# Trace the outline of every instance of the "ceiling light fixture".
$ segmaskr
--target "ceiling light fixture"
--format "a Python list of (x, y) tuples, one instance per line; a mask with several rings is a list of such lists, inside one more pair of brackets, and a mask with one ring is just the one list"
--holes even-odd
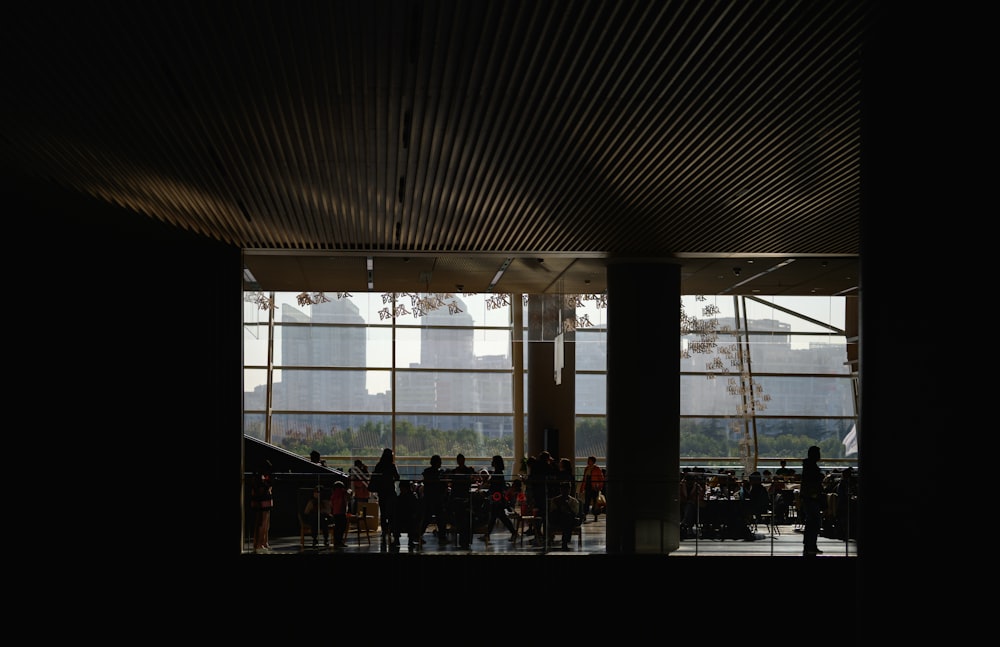
[(499, 282), (506, 271), (514, 259), (510, 257), (507, 257), (492, 279), (487, 289), (488, 292), (492, 292), (494, 288)]

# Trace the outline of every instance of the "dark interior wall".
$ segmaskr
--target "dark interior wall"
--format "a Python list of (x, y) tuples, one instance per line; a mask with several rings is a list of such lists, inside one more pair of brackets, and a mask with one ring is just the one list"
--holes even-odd
[[(62, 467), (87, 469), (88, 484), (100, 501), (116, 503), (97, 508), (96, 515), (119, 530), (121, 510), (134, 508), (133, 517), (140, 526), (127, 534), (139, 542), (163, 535), (163, 521), (174, 515), (181, 520), (175, 545), (187, 545), (192, 532), (199, 534), (198, 552), (236, 551), (238, 460), (242, 449), (242, 353), (239, 332), (242, 295), (240, 250), (39, 180), (3, 172), (0, 183), (5, 209), (12, 218), (27, 225), (19, 239), (10, 239), (20, 271), (9, 272), (19, 322), (17, 339), (37, 339), (38, 343), (14, 343), (17, 372), (43, 396), (44, 406), (31, 405), (33, 447), (28, 450)], [(208, 531), (226, 518), (232, 520), (229, 534)], [(224, 515), (207, 500), (231, 500)], [(106, 538), (107, 527), (86, 533), (96, 540)]]

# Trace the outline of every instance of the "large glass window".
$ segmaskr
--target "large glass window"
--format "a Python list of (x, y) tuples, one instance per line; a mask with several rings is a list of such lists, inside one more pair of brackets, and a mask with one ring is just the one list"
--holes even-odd
[(681, 454), (684, 465), (727, 464), (734, 461), (757, 470), (771, 467), (780, 458), (802, 459), (810, 445), (820, 445), (824, 461), (854, 463), (858, 455), (850, 440), (857, 417), (856, 382), (848, 356), (846, 297), (709, 297), (687, 296), (682, 298), (681, 379)]
[[(244, 314), (244, 432), (305, 456), (313, 448), (328, 456), (376, 458), (382, 447), (393, 446), (401, 465), (424, 466), (432, 453), (450, 456), (462, 451), (477, 465), (496, 452), (514, 466), (514, 418), (526, 412), (513, 410), (512, 311), (507, 295), (388, 295), (374, 294), (304, 295), (282, 292), (265, 295), (247, 293)], [(681, 303), (682, 336), (680, 340), (681, 405), (680, 450), (684, 464), (721, 464), (751, 460), (766, 464), (783, 457), (800, 459), (810, 444), (820, 444), (825, 461), (856, 461), (856, 450), (850, 443), (857, 414), (855, 375), (848, 360), (845, 297), (765, 297), (684, 296)], [(606, 452), (606, 332), (608, 303), (591, 295), (576, 300), (576, 455), (578, 462), (592, 454), (604, 460)], [(527, 347), (527, 298), (517, 297), (526, 308), (521, 322)]]
[(376, 458), (383, 447), (393, 447), (401, 465), (423, 465), (434, 452), (451, 457), (459, 452), (478, 457), (499, 453), (510, 460), (514, 452), (510, 304), (496, 295), (461, 295), (302, 294), (277, 292), (271, 295), (248, 294), (244, 314), (244, 432), (305, 456), (314, 448), (328, 456), (343, 456), (345, 465), (354, 457)]

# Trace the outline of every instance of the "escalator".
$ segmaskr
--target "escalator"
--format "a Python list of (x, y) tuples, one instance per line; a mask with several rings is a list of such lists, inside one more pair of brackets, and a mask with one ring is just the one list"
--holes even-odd
[(244, 472), (243, 476), (244, 498), (244, 535), (252, 546), (253, 528), (253, 513), (250, 506), (250, 487), (254, 474), (269, 460), (274, 483), (273, 488), (274, 506), (271, 514), (270, 537), (299, 535), (298, 511), (304, 507), (314, 487), (320, 486), (322, 498), (328, 498), (334, 482), (339, 480), (350, 486), (349, 475), (344, 471), (314, 463), (307, 458), (244, 434)]

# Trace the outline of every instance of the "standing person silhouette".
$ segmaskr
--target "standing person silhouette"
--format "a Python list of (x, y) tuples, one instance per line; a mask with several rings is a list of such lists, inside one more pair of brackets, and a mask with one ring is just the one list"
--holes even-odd
[(507, 514), (507, 509), (510, 504), (506, 498), (508, 486), (505, 477), (505, 467), (503, 459), (500, 455), (493, 455), (491, 464), (492, 470), (490, 474), (487, 486), (488, 505), (489, 511), (486, 529), (482, 539), (488, 543), (490, 539), (490, 535), (497, 520), (500, 520), (511, 534), (509, 541), (513, 543), (516, 539), (517, 531)]
[(254, 523), (255, 527), (254, 550), (270, 551), (269, 536), (270, 517), (273, 505), (272, 463), (265, 459), (260, 469), (254, 476), (251, 488), (251, 506), (254, 512)]
[(448, 472), (451, 483), (452, 517), (457, 529), (459, 547), (463, 550), (471, 549), (472, 526), (470, 517), (471, 511), (470, 505), (472, 477), (475, 472), (474, 468), (466, 465), (466, 457), (460, 452), (456, 457), (457, 466)]
[(422, 471), (423, 493), (423, 513), (420, 532), (421, 537), (433, 519), (436, 526), (439, 545), (445, 545), (449, 543), (447, 528), (448, 524), (447, 503), (447, 483), (443, 480), (442, 469), (442, 459), (437, 453), (430, 457), (430, 464)]
[(531, 499), (531, 506), (536, 517), (535, 526), (533, 530), (535, 536), (531, 544), (536, 547), (545, 545), (545, 520), (548, 515), (549, 505), (549, 493), (555, 495), (554, 488), (549, 488), (555, 477), (554, 459), (547, 450), (542, 450), (529, 468), (528, 481), (529, 494)]
[(603, 471), (597, 464), (597, 458), (592, 455), (587, 457), (587, 463), (583, 473), (583, 477), (579, 484), (579, 493), (582, 497), (584, 519), (588, 513), (594, 514), (594, 522), (598, 521), (598, 517), (600, 510), (597, 505), (599, 496), (604, 487), (605, 481)]
[(400, 480), (400, 475), (394, 461), (394, 454), (391, 448), (384, 448), (379, 460), (373, 469), (369, 482), (370, 491), (377, 493), (382, 527), (381, 541), (384, 549), (388, 541), (390, 546), (396, 546), (398, 542), (398, 534), (393, 527), (394, 518), (397, 500), (396, 482)]
[(824, 496), (823, 489), (823, 474), (818, 464), (821, 457), (820, 448), (814, 445), (808, 448), (807, 458), (803, 460), (801, 477), (800, 494), (804, 517), (803, 544), (803, 556), (815, 556), (822, 553), (817, 544), (821, 521), (822, 500)]
[(329, 500), (329, 504), (334, 533), (334, 548), (341, 548), (346, 547), (346, 540), (348, 524), (347, 515), (350, 508), (350, 496), (349, 491), (343, 481), (338, 480), (334, 482), (332, 491)]

